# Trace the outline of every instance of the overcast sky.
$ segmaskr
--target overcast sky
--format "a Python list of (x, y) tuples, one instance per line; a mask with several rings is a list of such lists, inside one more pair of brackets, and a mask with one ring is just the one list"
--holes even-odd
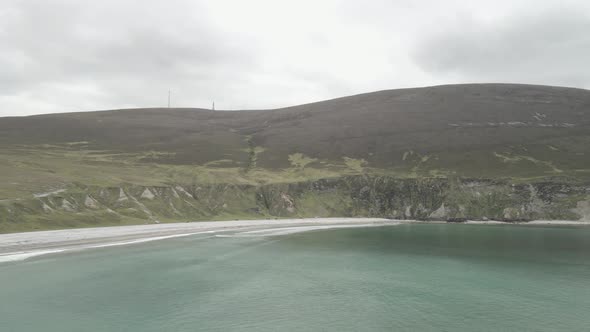
[(531, 1), (507, 0), (482, 1), (470, 0), (377, 0), (373, 1), (315, 0), (213, 0), (207, 1), (185, 0), (150, 1), (142, 0), (0, 0), (0, 116), (136, 107), (166, 106), (168, 89), (172, 90), (172, 106), (209, 108), (213, 100), (219, 109), (255, 109), (287, 106), (376, 90), (454, 83), (481, 82), (516, 82), (590, 88), (590, 0)]

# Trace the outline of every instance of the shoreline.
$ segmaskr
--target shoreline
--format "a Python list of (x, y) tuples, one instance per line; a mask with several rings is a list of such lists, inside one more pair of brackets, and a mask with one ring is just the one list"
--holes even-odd
[[(58, 230), (31, 232), (0, 234), (0, 263), (18, 261), (37, 256), (48, 254), (116, 246), (135, 244), (200, 234), (209, 234), (218, 237), (276, 236), (308, 231), (336, 228), (367, 227), (406, 224), (451, 224), (445, 221), (396, 220), (375, 218), (307, 218), (305, 219), (272, 219), (250, 220), (218, 221), (120, 226)], [(571, 225), (590, 226), (590, 222), (559, 220), (542, 220), (523, 222), (482, 221), (469, 220), (452, 224), (485, 225), (550, 225), (554, 226), (565, 225)], [(233, 232), (237, 234), (223, 234)]]
[[(219, 221), (212, 221), (181, 223), (157, 224), (73, 229), (31, 232), (0, 234), (0, 263), (23, 260), (31, 257), (54, 253), (133, 244), (201, 234), (213, 234), (232, 232), (262, 231), (266, 230), (290, 228), (292, 232), (296, 232), (296, 228), (301, 228), (300, 231), (305, 231), (338, 227), (359, 227), (389, 225), (398, 225), (401, 221), (373, 218), (311, 218), (307, 219), (278, 219)], [(256, 236), (271, 236), (265, 233)]]
[(459, 224), (463, 223), (464, 224), (481, 224), (510, 225), (556, 225), (554, 226), (563, 225), (573, 225), (588, 226), (590, 225), (590, 221), (582, 221), (560, 220), (539, 220), (525, 221), (511, 222), (491, 220), (486, 221), (478, 220), (468, 220), (464, 222), (459, 222)]

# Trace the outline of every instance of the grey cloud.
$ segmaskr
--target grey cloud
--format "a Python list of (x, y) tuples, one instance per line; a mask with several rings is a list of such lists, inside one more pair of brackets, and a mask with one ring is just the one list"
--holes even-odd
[[(166, 1), (124, 0), (81, 1), (77, 0), (1, 0), (0, 8), (0, 116), (116, 108), (161, 106), (165, 104), (168, 88), (172, 88), (173, 106), (209, 107), (214, 99), (219, 108), (233, 109), (281, 107), (358, 93), (391, 88), (473, 81), (503, 81), (588, 87), (590, 74), (586, 62), (589, 46), (588, 6), (581, 10), (584, 0), (567, 0), (569, 10), (540, 11), (535, 14), (517, 10), (514, 3), (525, 4), (524, 8), (547, 8), (547, 4), (558, 0), (484, 0), (467, 4), (463, 0), (435, 1), (400, 1), (377, 0), (366, 3), (345, 0), (276, 2), (269, 0), (170, 0)], [(444, 11), (452, 14), (479, 12), (471, 19), (454, 26), (447, 23), (434, 27), (428, 22), (436, 22)], [(490, 10), (494, 10), (495, 20), (481, 20)]]
[(590, 18), (585, 10), (565, 9), (555, 8), (541, 12), (513, 15), (503, 20), (486, 23), (470, 20), (464, 20), (452, 29), (431, 35), (420, 43), (414, 53), (414, 60), (426, 71), (436, 76), (451, 77), (465, 81), (498, 81), (590, 87), (590, 69), (587, 65), (590, 47)]
[[(198, 86), (200, 80), (208, 80), (215, 76), (223, 76), (227, 68), (244, 72), (257, 66), (245, 40), (235, 40), (207, 26), (206, 19), (198, 16), (199, 10), (189, 1), (170, 1), (160, 8), (146, 7), (144, 1), (103, 1), (101, 6), (91, 5), (84, 6), (77, 1), (30, 1), (9, 1), (12, 6), (4, 8), (2, 17), (7, 19), (0, 23), (0, 42), (2, 49), (0, 56), (0, 68), (4, 68), (0, 76), (0, 95), (12, 95), (18, 92), (42, 89), (54, 91), (65, 84), (78, 85), (94, 85), (107, 105), (143, 104), (153, 103), (149, 96), (156, 90), (163, 91), (172, 85), (188, 83)], [(167, 10), (176, 6), (187, 10)]]
[[(169, 69), (190, 62), (209, 64), (236, 61), (234, 57), (245, 58), (243, 50), (236, 49), (224, 43), (224, 36), (220, 36), (195, 22), (194, 18), (183, 18), (193, 23), (188, 27), (181, 24), (175, 30), (164, 26), (177, 19), (164, 16), (158, 21), (152, 21), (136, 23), (105, 19), (104, 22), (96, 18), (84, 20), (88, 13), (81, 13), (79, 8), (68, 11), (62, 17), (53, 17), (49, 20), (44, 20), (36, 14), (37, 10), (25, 11), (29, 14), (24, 16), (7, 28), (11, 33), (5, 36), (4, 45), (10, 45), (19, 50), (24, 51), (36, 61), (40, 67), (53, 67), (52, 72), (62, 72), (66, 75), (75, 75), (90, 71), (94, 73), (119, 73), (132, 72), (163, 67)], [(58, 14), (63, 10), (50, 7), (45, 9), (52, 15)], [(39, 7), (43, 8), (43, 2), (39, 1)], [(79, 16), (76, 20), (71, 17)], [(126, 13), (131, 14), (132, 9)]]

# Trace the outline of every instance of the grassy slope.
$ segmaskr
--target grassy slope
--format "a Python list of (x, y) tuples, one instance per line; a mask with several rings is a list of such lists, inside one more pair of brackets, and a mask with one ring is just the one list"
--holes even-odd
[(485, 85), (456, 85), (427, 88), (384, 91), (277, 110), (238, 112), (217, 112), (195, 109), (151, 109), (60, 114), (0, 119), (0, 199), (8, 199), (77, 182), (100, 185), (113, 185), (122, 183), (159, 184), (174, 182), (223, 182), (240, 183), (285, 182), (366, 172), (383, 173), (402, 177), (441, 176), (534, 178), (555, 176), (587, 179), (589, 175), (590, 153), (590, 91), (584, 90), (538, 86), (489, 84)]
[[(556, 179), (586, 183), (590, 178), (590, 90), (525, 85), (477, 84), (383, 91), (276, 110), (232, 112), (213, 111), (198, 109), (138, 109), (0, 118), (0, 202), (31, 198), (37, 194), (65, 188), (72, 190), (80, 186), (112, 187), (127, 184), (150, 186), (217, 183), (248, 184), (288, 183), (359, 174), (385, 175), (397, 178), (507, 178), (514, 182), (526, 182)], [(119, 222), (137, 222), (133, 219)]]

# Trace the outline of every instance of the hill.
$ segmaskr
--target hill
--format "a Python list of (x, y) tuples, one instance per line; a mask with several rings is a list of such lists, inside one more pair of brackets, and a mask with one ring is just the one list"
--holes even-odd
[(590, 173), (590, 91), (570, 88), (508, 84), (467, 84), (381, 91), (275, 110), (217, 111), (198, 109), (160, 108), (87, 112), (0, 118), (0, 200), (14, 204), (14, 200), (48, 197), (54, 192), (77, 192), (95, 188), (119, 188), (123, 186), (156, 187), (215, 185), (223, 184), (255, 187), (361, 176), (387, 177), (393, 179), (477, 179), (521, 184), (547, 182), (587, 184)]

